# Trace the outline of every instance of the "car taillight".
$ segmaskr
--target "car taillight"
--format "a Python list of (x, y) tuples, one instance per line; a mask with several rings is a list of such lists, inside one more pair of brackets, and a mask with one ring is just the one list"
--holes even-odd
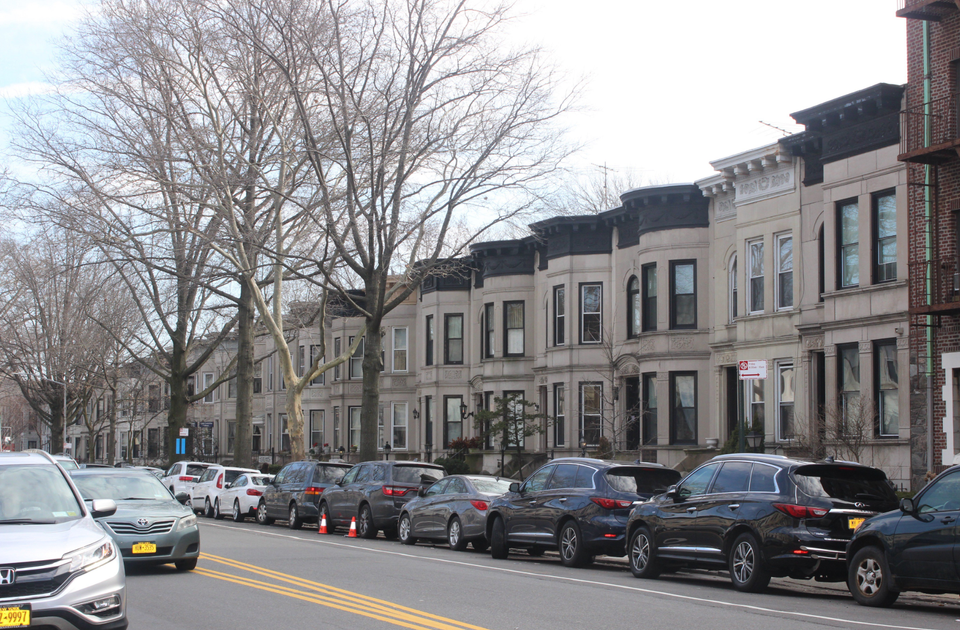
[(249, 496), (262, 496), (262, 492), (258, 490), (251, 488), (246, 490), (246, 494)]
[(800, 519), (807, 518), (820, 518), (824, 516), (828, 513), (828, 509), (824, 508), (819, 508), (790, 504), (782, 504), (776, 503), (772, 505), (778, 510), (792, 517)]
[(383, 494), (386, 496), (403, 496), (412, 490), (410, 488), (391, 486), (383, 486)]
[(481, 500), (470, 500), (473, 507), (480, 511), (485, 511), (489, 509), (489, 503), (485, 501)]
[(194, 481), (194, 477), (190, 476), (180, 476), (178, 481), (187, 482), (192, 482)]
[(216, 486), (218, 489), (222, 489), (223, 485), (223, 474), (220, 474), (217, 479)]
[(591, 497), (591, 501), (606, 509), (627, 508), (632, 506), (633, 502), (628, 500), (618, 500), (600, 497)]
[(323, 487), (313, 486), (309, 486), (304, 491), (305, 495), (319, 495), (323, 493), (324, 489)]

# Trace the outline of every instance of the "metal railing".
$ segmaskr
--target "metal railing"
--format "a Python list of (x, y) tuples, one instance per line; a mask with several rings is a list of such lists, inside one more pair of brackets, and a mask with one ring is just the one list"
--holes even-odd
[[(901, 113), (901, 134), (900, 153), (905, 154), (924, 149), (926, 145), (931, 147), (958, 140), (957, 116), (958, 108), (958, 98), (956, 92), (947, 96), (929, 101), (929, 114), (926, 110), (928, 103), (922, 103), (916, 106), (906, 108)], [(929, 130), (929, 142), (925, 144), (925, 137)]]

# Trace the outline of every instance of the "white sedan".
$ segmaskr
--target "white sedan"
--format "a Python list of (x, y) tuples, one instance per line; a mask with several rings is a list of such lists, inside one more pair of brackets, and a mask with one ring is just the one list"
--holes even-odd
[(229, 503), (222, 502), (219, 495), (242, 474), (259, 473), (256, 469), (229, 467), (218, 465), (210, 465), (191, 490), (191, 506), (195, 511), (202, 510), (204, 516), (218, 520), (226, 516)]
[(229, 510), (234, 522), (243, 522), (247, 515), (254, 516), (265, 485), (269, 484), (275, 475), (269, 475), (254, 473), (241, 474), (233, 483), (226, 486), (221, 492), (219, 498), (224, 510)]

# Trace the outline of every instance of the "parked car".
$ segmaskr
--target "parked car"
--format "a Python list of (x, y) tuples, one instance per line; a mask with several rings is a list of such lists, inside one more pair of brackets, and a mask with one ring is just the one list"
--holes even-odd
[(134, 468), (147, 471), (152, 474), (160, 480), (162, 480), (165, 476), (167, 472), (162, 469), (150, 466), (137, 466)]
[(111, 499), (117, 504), (117, 511), (112, 515), (96, 519), (116, 541), (125, 564), (159, 564), (174, 563), (178, 570), (187, 571), (195, 568), (199, 557), (200, 538), (196, 515), (184, 503), (187, 497), (182, 493), (178, 499), (170, 495), (167, 489), (150, 473), (130, 468), (73, 471), (71, 475), (85, 501)]
[(899, 509), (867, 519), (856, 531), (847, 547), (848, 566), (847, 579), (848, 587), (857, 603), (867, 606), (890, 606), (902, 591), (919, 591), (929, 593), (960, 593), (960, 584), (955, 547), (957, 540), (957, 521), (960, 517), (960, 466), (954, 466), (943, 472), (914, 497), (901, 500)]
[(225, 486), (236, 480), (243, 473), (259, 473), (256, 469), (229, 467), (218, 465), (211, 465), (204, 472), (198, 481), (190, 491), (190, 507), (195, 511), (201, 509), (204, 516), (208, 518), (222, 519), (226, 514), (222, 510), (219, 496)]
[(728, 570), (734, 587), (742, 591), (761, 591), (767, 586), (771, 577), (814, 578), (825, 582), (846, 580), (846, 544), (865, 519), (897, 506), (896, 494), (883, 471), (851, 462), (809, 461), (763, 454), (734, 454), (719, 456), (691, 472), (679, 485), (632, 510), (628, 526), (628, 553), (631, 570), (636, 577), (654, 578), (662, 571), (682, 567)]
[(46, 453), (0, 452), (0, 551), (0, 609), (4, 609), (7, 625), (71, 629), (123, 630), (128, 627), (126, 612), (125, 573), (120, 553), (115, 542), (93, 519), (111, 516), (118, 508), (112, 500), (96, 500), (86, 504), (68, 475)]
[(170, 491), (173, 496), (177, 496), (180, 493), (185, 493), (189, 496), (193, 487), (199, 480), (203, 473), (211, 464), (202, 462), (184, 461), (180, 461), (173, 464), (167, 471), (161, 481)]
[(318, 522), (318, 502), (322, 494), (337, 483), (351, 467), (349, 463), (329, 462), (320, 462), (313, 460), (304, 460), (287, 464), (264, 489), (257, 506), (257, 522), (263, 525), (270, 525), (277, 519), (287, 519), (288, 525), (291, 529), (299, 529), (304, 522)]
[(274, 479), (274, 475), (266, 475), (258, 473), (245, 473), (240, 475), (231, 483), (226, 483), (219, 496), (220, 503), (224, 509), (229, 509), (234, 522), (243, 522), (247, 516), (255, 516), (259, 502), (265, 488)]
[(392, 538), (397, 535), (398, 516), (405, 504), (418, 495), (419, 491), (447, 475), (442, 466), (420, 462), (396, 461), (371, 461), (358, 464), (343, 477), (335, 486), (328, 488), (321, 497), (319, 508), (321, 515), (325, 514), (328, 522), (328, 532), (332, 533), (335, 526), (349, 526), (353, 518), (357, 518), (357, 534), (363, 538), (375, 538), (379, 530), (383, 530), (386, 537)]
[[(62, 453), (59, 453), (50, 455), (64, 470), (69, 471), (78, 469), (79, 467), (78, 463), (70, 456)], [(21, 452), (32, 453), (44, 453), (47, 452), (40, 449), (26, 449)]]
[(634, 502), (663, 491), (680, 479), (680, 473), (659, 464), (618, 462), (588, 458), (564, 458), (553, 460), (541, 467), (522, 484), (511, 484), (509, 492), (493, 501), (487, 514), (486, 531), (493, 558), (506, 558), (510, 548), (523, 548), (531, 555), (540, 556), (548, 549), (559, 549), (561, 561), (565, 566), (579, 566), (591, 562), (594, 555), (623, 556), (627, 517)]
[(442, 479), (419, 493), (401, 509), (398, 524), (398, 537), (403, 544), (413, 545), (419, 539), (446, 540), (452, 550), (463, 551), (469, 542), (475, 550), (484, 551), (488, 546), (485, 531), (486, 515), (492, 500), (508, 491), (514, 480), (482, 475), (453, 475)]
[(108, 468), (112, 468), (108, 464), (90, 463), (83, 463), (79, 464), (79, 469)]

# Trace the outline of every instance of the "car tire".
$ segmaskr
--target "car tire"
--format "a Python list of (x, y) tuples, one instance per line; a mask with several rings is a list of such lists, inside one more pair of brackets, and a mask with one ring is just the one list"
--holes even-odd
[(473, 549), (473, 550), (478, 552), (482, 552), (486, 551), (489, 547), (489, 542), (484, 538), (474, 540), (471, 544)]
[(401, 543), (405, 545), (413, 545), (417, 542), (416, 538), (412, 536), (412, 523), (408, 513), (402, 513), (398, 522), (398, 536)]
[(274, 519), (267, 515), (267, 508), (265, 503), (262, 499), (259, 503), (257, 508), (256, 519), (259, 524), (268, 526), (274, 522)]
[(367, 504), (363, 504), (360, 508), (357, 520), (357, 533), (360, 538), (369, 539), (374, 539), (377, 535), (378, 531), (374, 524), (371, 510)]
[(887, 607), (893, 604), (899, 596), (899, 591), (892, 588), (891, 581), (892, 576), (884, 553), (880, 548), (873, 546), (868, 546), (857, 551), (848, 567), (848, 588), (859, 605), (874, 607)]
[(534, 547), (527, 550), (527, 554), (531, 557), (541, 557), (545, 554), (545, 549), (541, 547)]
[(639, 527), (632, 533), (628, 546), (628, 558), (632, 574), (637, 578), (654, 579), (660, 575), (660, 567), (655, 555), (655, 546), (651, 533), (647, 527)]
[(771, 575), (763, 566), (759, 543), (754, 535), (750, 533), (743, 533), (737, 537), (731, 549), (728, 561), (730, 577), (735, 589), (744, 592), (759, 592), (765, 589), (770, 581)]
[(234, 522), (241, 523), (245, 521), (245, 515), (240, 509), (239, 501), (236, 499), (233, 506), (232, 519)]
[(334, 527), (330, 518), (329, 511), (326, 502), (321, 502), (318, 509), (318, 532), (319, 530), (319, 524), (323, 523), (324, 519), (326, 520), (327, 528), (327, 533), (332, 534), (334, 530)]
[(496, 517), (491, 527), (490, 548), (492, 557), (496, 559), (506, 559), (509, 553), (505, 535), (505, 526), (502, 518)]
[(191, 571), (195, 569), (198, 562), (198, 558), (193, 558), (191, 559), (187, 559), (175, 561), (175, 566), (178, 571)]
[(558, 547), (562, 564), (568, 567), (578, 567), (589, 563), (589, 558), (580, 529), (575, 521), (569, 519), (561, 528), (558, 538)]
[(205, 498), (204, 500), (203, 513), (204, 518), (213, 518), (213, 510), (208, 498)]
[(450, 549), (456, 551), (465, 551), (468, 542), (463, 538), (462, 524), (458, 516), (454, 516), (448, 524), (447, 533), (447, 539)]
[(225, 516), (220, 509), (219, 498), (217, 498), (214, 503), (213, 510), (213, 518), (216, 520), (222, 520)]
[(296, 530), (301, 528), (303, 524), (303, 520), (299, 516), (298, 508), (295, 502), (291, 502), (288, 512), (288, 527), (292, 530)]

